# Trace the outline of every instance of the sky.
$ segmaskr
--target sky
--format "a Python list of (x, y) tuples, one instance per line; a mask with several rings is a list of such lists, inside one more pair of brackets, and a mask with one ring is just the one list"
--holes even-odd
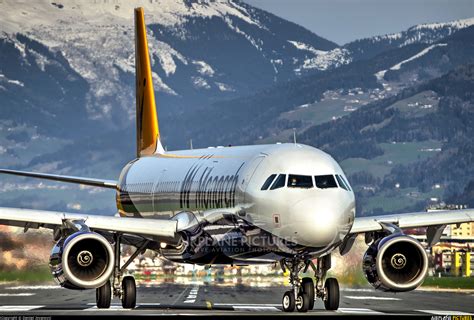
[(343, 44), (357, 39), (401, 31), (417, 24), (429, 22), (441, 22), (474, 17), (474, 0), (243, 0), (248, 3), (303, 26), (320, 36), (339, 44)]

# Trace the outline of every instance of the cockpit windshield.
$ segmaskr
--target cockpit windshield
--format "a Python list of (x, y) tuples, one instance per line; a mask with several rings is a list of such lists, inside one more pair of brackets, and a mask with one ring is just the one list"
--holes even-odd
[(298, 175), (294, 175), (290, 174), (288, 180), (287, 187), (292, 188), (302, 188), (306, 189), (313, 188), (313, 184), (312, 177), (310, 176)]
[(304, 175), (288, 174), (288, 180), (286, 179), (287, 175), (285, 174), (271, 174), (264, 182), (261, 188), (262, 191), (269, 190), (273, 190), (286, 187), (291, 188), (295, 188), (308, 189), (316, 187), (320, 189), (335, 188), (339, 188), (343, 189), (347, 191), (352, 191), (348, 183), (343, 176), (338, 174), (334, 175), (322, 175), (314, 176), (314, 182), (312, 176), (308, 175)]
[(337, 188), (338, 186), (335, 179), (333, 175), (322, 175), (318, 176), (315, 176), (315, 179), (316, 187), (323, 189), (330, 188)]

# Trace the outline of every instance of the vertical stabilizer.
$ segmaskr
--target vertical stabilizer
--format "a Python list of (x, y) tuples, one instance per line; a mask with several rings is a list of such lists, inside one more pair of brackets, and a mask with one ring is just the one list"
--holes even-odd
[(165, 153), (161, 143), (155, 101), (150, 59), (147, 40), (146, 29), (144, 18), (144, 12), (143, 8), (135, 8), (135, 56), (136, 78), (136, 119), (137, 141), (137, 156), (139, 157), (152, 155), (158, 153)]

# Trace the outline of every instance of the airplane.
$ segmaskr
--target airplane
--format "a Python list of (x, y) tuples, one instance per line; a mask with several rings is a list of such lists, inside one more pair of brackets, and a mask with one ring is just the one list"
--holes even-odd
[[(331, 253), (337, 250), (343, 255), (349, 252), (358, 234), (364, 234), (368, 248), (363, 258), (363, 268), (367, 280), (378, 290), (393, 292), (411, 291), (421, 285), (427, 275), (428, 259), (425, 247), (417, 240), (402, 231), (407, 228), (427, 227), (427, 247), (437, 244), (446, 225), (474, 221), (474, 209), (356, 217), (354, 192), (339, 164), (328, 154), (314, 147), (295, 143), (207, 148), (167, 152), (162, 146), (157, 115), (143, 8), (135, 8), (134, 13), (135, 20), (136, 80), (136, 158), (125, 165), (117, 181), (2, 169), (0, 173), (66, 182), (116, 190), (117, 216), (93, 215), (12, 208), (0, 208), (0, 224), (21, 227), (27, 229), (50, 228), (56, 243), (52, 250), (49, 264), (53, 278), (64, 288), (79, 290), (95, 289), (97, 308), (109, 308), (113, 297), (120, 298), (123, 308), (134, 308), (136, 304), (136, 284), (134, 278), (126, 274), (127, 266), (145, 250), (153, 250), (170, 261), (202, 265), (241, 265), (279, 263), (283, 271), (289, 273), (291, 289), (283, 293), (282, 308), (285, 312), (313, 310), (315, 298), (322, 299), (326, 310), (338, 310), (340, 298), (338, 280), (326, 275), (331, 267)], [(121, 265), (121, 243), (133, 246), (137, 250)], [(314, 277), (299, 277), (302, 272), (314, 271)]]

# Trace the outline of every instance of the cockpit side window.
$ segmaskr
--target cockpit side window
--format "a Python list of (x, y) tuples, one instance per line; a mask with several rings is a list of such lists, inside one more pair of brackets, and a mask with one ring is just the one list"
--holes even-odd
[(279, 175), (271, 187), (270, 190), (272, 190), (284, 187), (285, 185), (286, 175), (284, 174), (279, 174)]
[(290, 174), (288, 178), (288, 180), (287, 187), (292, 188), (303, 188), (308, 189), (313, 187), (313, 183), (312, 178), (311, 176), (298, 175), (294, 175)]
[(352, 191), (350, 186), (347, 180), (341, 175), (341, 178), (342, 180), (345, 184), (349, 191)]
[(336, 175), (336, 178), (338, 183), (340, 187), (348, 191), (349, 191), (348, 187), (347, 187), (346, 183), (345, 183), (340, 175)]
[(261, 188), (261, 190), (267, 190), (277, 175), (275, 174), (271, 174), (273, 175), (270, 175), (264, 183)]
[(322, 175), (318, 176), (315, 176), (315, 179), (316, 187), (323, 189), (330, 188), (336, 188), (338, 187), (335, 179), (333, 175)]

